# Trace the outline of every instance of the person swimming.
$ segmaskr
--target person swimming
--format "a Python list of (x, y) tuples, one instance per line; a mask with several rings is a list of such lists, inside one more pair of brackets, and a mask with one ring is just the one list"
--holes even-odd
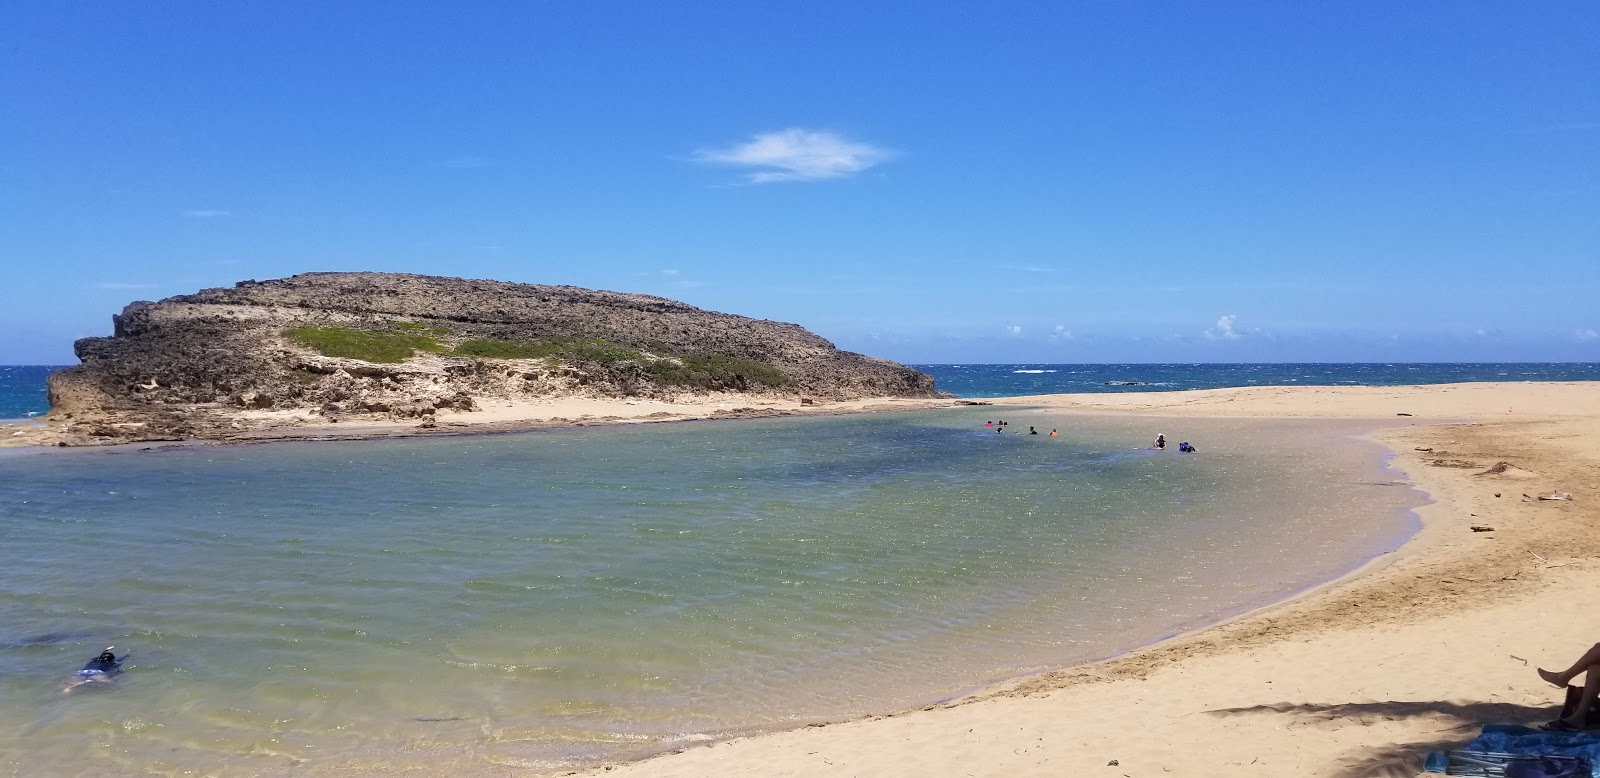
[(1058, 437), (1058, 433), (1056, 429), (1052, 429), (1052, 430), (1049, 434), (1050, 437)]
[(1178, 450), (1183, 453), (1196, 453), (1197, 449), (1187, 442), (1181, 442), (1179, 445)]
[(1032, 435), (1036, 435), (1038, 434), (1034, 426), (1030, 426), (1027, 434)]
[(81, 686), (92, 684), (99, 685), (110, 684), (114, 676), (122, 672), (121, 666), (128, 655), (118, 658), (113, 652), (114, 646), (109, 646), (86, 664), (81, 670), (75, 672), (70, 678), (63, 682), (61, 692), (67, 693)]
[(1166, 445), (1166, 440), (1164, 434), (1158, 434), (1153, 443), (1153, 448), (1160, 449), (1164, 449)]

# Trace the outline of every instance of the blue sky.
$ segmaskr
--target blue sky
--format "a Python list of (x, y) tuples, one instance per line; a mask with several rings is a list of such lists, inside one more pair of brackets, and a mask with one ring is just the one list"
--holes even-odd
[(908, 362), (1600, 360), (1600, 2), (1287, 3), (595, 2), (413, 3), (240, 2), (80, 3), (10, 3), (0, 13), (0, 253), (7, 281), (0, 313), (0, 363), (70, 363), (73, 338), (110, 333), (110, 316), (129, 302), (308, 271), (382, 269), (661, 294), (712, 310), (799, 323), (849, 349)]

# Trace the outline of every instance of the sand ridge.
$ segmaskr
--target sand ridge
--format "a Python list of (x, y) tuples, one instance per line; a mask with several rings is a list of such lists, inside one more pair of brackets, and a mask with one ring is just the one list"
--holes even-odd
[[(1409, 387), (1275, 387), (1187, 392), (1006, 398), (995, 403), (1036, 408), (1028, 413), (1130, 413), (1159, 416), (1171, 431), (1187, 416), (1320, 416), (1401, 420), (1372, 436), (1395, 452), (1394, 465), (1435, 500), (1418, 510), (1424, 526), (1415, 538), (1354, 574), (1296, 599), (1100, 663), (1023, 678), (956, 702), (909, 712), (732, 740), (591, 773), (661, 776), (946, 776), (1089, 775), (1126, 776), (1413, 776), (1426, 752), (1465, 744), (1483, 721), (1533, 724), (1553, 717), (1560, 693), (1535, 677), (1535, 666), (1563, 667), (1600, 637), (1586, 609), (1600, 599), (1600, 513), (1596, 506), (1600, 459), (1591, 448), (1600, 438), (1600, 383), (1507, 383)], [(1572, 500), (1546, 501), (1522, 497), (1570, 491)]]

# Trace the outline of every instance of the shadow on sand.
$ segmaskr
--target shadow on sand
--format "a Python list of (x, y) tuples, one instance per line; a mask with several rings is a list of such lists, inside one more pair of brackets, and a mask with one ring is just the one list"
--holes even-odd
[(1428, 752), (1458, 749), (1477, 736), (1480, 726), (1486, 723), (1506, 723), (1532, 725), (1552, 718), (1555, 711), (1548, 707), (1535, 707), (1506, 703), (1462, 703), (1433, 700), (1403, 701), (1392, 700), (1361, 703), (1322, 704), (1310, 703), (1285, 703), (1213, 710), (1206, 713), (1221, 717), (1260, 714), (1290, 715), (1304, 720), (1321, 721), (1339, 720), (1360, 723), (1423, 717), (1440, 719), (1439, 739), (1402, 743), (1385, 743), (1339, 759), (1326, 774), (1335, 778), (1365, 778), (1372, 776), (1412, 778), (1420, 773), (1423, 761)]

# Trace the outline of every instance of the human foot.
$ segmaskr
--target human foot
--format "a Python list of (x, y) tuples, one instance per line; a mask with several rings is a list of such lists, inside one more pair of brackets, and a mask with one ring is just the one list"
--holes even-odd
[(1542, 679), (1551, 684), (1558, 687), (1563, 687), (1567, 686), (1570, 679), (1566, 678), (1561, 674), (1540, 668), (1537, 670), (1538, 674)]

